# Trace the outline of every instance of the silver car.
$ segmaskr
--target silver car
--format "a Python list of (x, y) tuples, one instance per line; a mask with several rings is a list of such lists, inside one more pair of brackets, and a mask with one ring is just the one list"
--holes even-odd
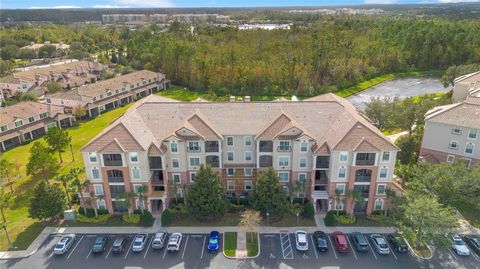
[(162, 231), (160, 232), (155, 234), (155, 235), (152, 242), (152, 248), (155, 249), (161, 249), (164, 247), (165, 241), (167, 234), (167, 232), (166, 231)]
[(144, 248), (147, 240), (148, 234), (144, 233), (140, 233), (135, 236), (133, 241), (132, 250), (134, 252), (139, 252), (143, 251)]
[(308, 243), (307, 234), (305, 231), (299, 230), (295, 232), (296, 245), (296, 249), (299, 251), (308, 251)]
[(452, 247), (457, 254), (457, 255), (464, 256), (469, 256), (470, 254), (470, 252), (466, 244), (461, 238), (459, 235), (453, 235), (452, 238), (452, 243), (453, 241)]
[(385, 239), (379, 234), (372, 234), (370, 237), (372, 241), (374, 249), (375, 249), (377, 253), (381, 254), (386, 255), (390, 254), (390, 250), (388, 245)]
[(181, 243), (182, 238), (182, 234), (180, 233), (172, 233), (169, 238), (167, 249), (169, 251), (179, 251)]
[(62, 236), (55, 246), (53, 252), (56, 255), (61, 255), (66, 253), (71, 247), (76, 239), (76, 235), (74, 234), (67, 234), (69, 235)]

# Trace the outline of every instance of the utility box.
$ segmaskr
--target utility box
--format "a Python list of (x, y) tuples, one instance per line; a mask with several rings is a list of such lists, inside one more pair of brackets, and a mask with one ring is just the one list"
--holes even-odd
[(69, 210), (65, 210), (64, 213), (64, 220), (69, 220), (74, 221), (76, 220), (75, 211), (71, 209)]

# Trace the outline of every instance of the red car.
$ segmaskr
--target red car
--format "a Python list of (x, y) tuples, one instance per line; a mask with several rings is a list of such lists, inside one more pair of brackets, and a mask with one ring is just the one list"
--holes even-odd
[(336, 249), (337, 247), (338, 252), (345, 253), (349, 251), (349, 249), (346, 236), (341, 232), (337, 231), (333, 233), (333, 239)]

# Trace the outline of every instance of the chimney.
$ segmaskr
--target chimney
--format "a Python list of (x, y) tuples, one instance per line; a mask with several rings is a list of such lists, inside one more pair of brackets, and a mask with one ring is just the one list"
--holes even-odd
[(235, 96), (230, 96), (230, 100), (229, 98), (230, 103), (234, 103), (235, 101)]
[(245, 96), (245, 100), (244, 98), (245, 102), (250, 102), (251, 101), (250, 96)]

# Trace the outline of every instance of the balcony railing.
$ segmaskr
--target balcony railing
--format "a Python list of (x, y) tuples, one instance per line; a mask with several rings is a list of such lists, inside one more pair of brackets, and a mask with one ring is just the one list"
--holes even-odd
[(328, 179), (327, 170), (316, 170), (315, 173), (315, 184), (328, 184)]
[(206, 159), (206, 165), (208, 165), (212, 167), (216, 168), (220, 167), (220, 161), (218, 156), (207, 156)]
[(329, 167), (329, 163), (330, 157), (328, 156), (317, 156), (316, 159), (316, 169), (328, 169)]
[(375, 164), (375, 160), (356, 160), (356, 165), (359, 166), (373, 166)]
[(197, 147), (187, 147), (187, 152), (199, 152), (201, 151), (201, 147), (199, 146)]
[(104, 165), (107, 166), (122, 166), (122, 160), (104, 160)]
[(161, 170), (162, 168), (162, 161), (161, 157), (149, 157), (149, 164), (150, 170)]
[(278, 146), (277, 149), (278, 152), (290, 152), (291, 150), (291, 146)]
[(153, 171), (152, 174), (151, 179), (151, 183), (154, 185), (164, 185), (164, 181), (163, 172), (161, 171)]
[(259, 157), (259, 167), (272, 167), (273, 165), (273, 157), (268, 155), (264, 155)]
[(108, 181), (111, 183), (119, 183), (124, 182), (124, 178), (122, 177), (114, 176), (110, 176), (109, 178), (108, 176)]
[(122, 158), (120, 154), (104, 154), (103, 157), (104, 161), (104, 165), (107, 166), (122, 166)]
[(206, 141), (205, 144), (205, 151), (208, 152), (219, 152), (219, 145), (218, 141)]
[(262, 152), (273, 152), (273, 142), (271, 141), (260, 141), (259, 144), (259, 151)]
[(355, 176), (355, 182), (371, 182), (371, 176), (366, 176), (359, 175)]

